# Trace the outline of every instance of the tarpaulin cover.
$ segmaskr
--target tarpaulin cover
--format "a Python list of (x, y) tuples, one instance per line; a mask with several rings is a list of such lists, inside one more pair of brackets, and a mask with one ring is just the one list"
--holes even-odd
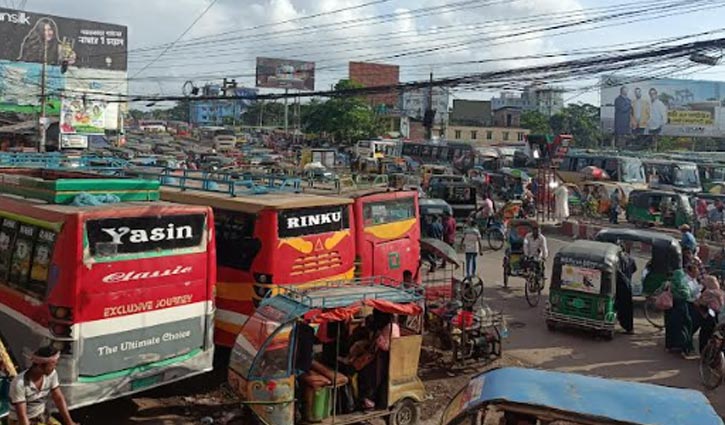
[(304, 314), (304, 319), (313, 323), (320, 323), (341, 321), (345, 321), (351, 318), (362, 309), (362, 305), (358, 304), (353, 306), (340, 307), (328, 310), (316, 309), (311, 310)]
[(380, 299), (370, 299), (363, 301), (365, 305), (372, 307), (385, 313), (412, 316), (422, 314), (422, 308), (416, 304), (399, 304)]

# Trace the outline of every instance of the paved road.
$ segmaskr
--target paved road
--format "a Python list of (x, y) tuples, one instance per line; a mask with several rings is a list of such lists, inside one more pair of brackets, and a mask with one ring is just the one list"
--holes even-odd
[[(504, 290), (502, 283), (502, 251), (485, 253), (479, 260), (479, 271), (484, 269), (483, 276), (487, 286), (484, 292), (485, 301), (493, 308), (503, 310), (509, 324), (510, 336), (504, 347), (506, 353), (536, 367), (645, 382), (697, 389), (705, 393), (721, 416), (725, 415), (725, 388), (707, 392), (699, 383), (698, 364), (697, 360), (685, 360), (678, 356), (664, 351), (664, 331), (657, 330), (645, 320), (640, 306), (635, 305), (635, 335), (626, 335), (620, 331), (611, 342), (581, 332), (560, 330), (553, 332), (547, 330), (543, 317), (545, 296), (537, 308), (530, 308), (524, 297), (522, 278), (509, 279), (509, 289)], [(549, 237), (550, 259), (546, 269), (551, 271), (551, 257), (568, 242)], [(640, 270), (645, 261), (638, 258)]]

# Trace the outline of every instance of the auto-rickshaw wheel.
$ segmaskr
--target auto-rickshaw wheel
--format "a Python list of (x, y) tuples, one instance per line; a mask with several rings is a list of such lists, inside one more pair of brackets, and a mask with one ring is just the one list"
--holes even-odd
[(610, 341), (614, 339), (615, 331), (615, 330), (611, 329), (613, 330), (604, 331), (602, 332), (602, 336), (605, 340)]
[(556, 323), (550, 320), (548, 320), (546, 321), (547, 329), (552, 332), (556, 331)]
[(391, 414), (388, 416), (387, 425), (414, 425), (418, 423), (420, 415), (419, 405), (410, 398), (406, 398), (397, 402), (393, 407)]
[(508, 287), (508, 283), (510, 272), (511, 274), (510, 266), (506, 265), (504, 265), (503, 270), (503, 283), (504, 287)]

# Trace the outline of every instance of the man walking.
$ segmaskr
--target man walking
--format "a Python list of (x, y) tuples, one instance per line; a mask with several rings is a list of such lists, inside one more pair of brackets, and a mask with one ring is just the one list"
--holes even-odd
[(464, 230), (461, 245), (465, 253), (466, 265), (466, 277), (471, 277), (476, 275), (477, 267), (477, 256), (482, 253), (482, 238), (480, 232), (472, 219), (469, 219)]

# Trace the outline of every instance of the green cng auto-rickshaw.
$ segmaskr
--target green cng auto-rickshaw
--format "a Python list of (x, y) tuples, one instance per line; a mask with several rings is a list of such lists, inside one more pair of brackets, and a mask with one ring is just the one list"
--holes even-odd
[(552, 271), (549, 298), (545, 311), (546, 324), (550, 331), (560, 325), (591, 330), (608, 338), (613, 338), (617, 315), (614, 306), (615, 302), (616, 280), (621, 248), (615, 244), (583, 240), (578, 240), (561, 249), (555, 256)]
[(639, 244), (639, 248), (646, 246), (649, 250), (651, 257), (639, 276), (633, 276), (631, 284), (632, 296), (645, 296), (644, 309), (646, 319), (654, 326), (660, 328), (664, 328), (664, 313), (655, 307), (655, 297), (658, 292), (671, 277), (676, 270), (682, 269), (682, 251), (679, 241), (674, 237), (664, 233), (637, 229), (613, 228), (606, 228), (597, 233), (594, 240), (616, 244)]
[(684, 224), (692, 224), (694, 217), (694, 213), (686, 195), (669, 191), (653, 190), (634, 190), (629, 194), (626, 212), (627, 221), (640, 226), (662, 226), (672, 228), (676, 228)]
[[(228, 377), (229, 386), (265, 425), (289, 425), (305, 423), (324, 423), (347, 424), (363, 422), (376, 418), (386, 418), (389, 425), (415, 425), (420, 417), (418, 403), (425, 399), (425, 387), (417, 375), (422, 339), (424, 291), (419, 287), (407, 287), (378, 277), (368, 279), (328, 283), (305, 290), (296, 290), (286, 286), (277, 287), (277, 295), (265, 298), (242, 328), (231, 353)], [(372, 394), (374, 406), (367, 405), (363, 412), (359, 397), (363, 382), (370, 388), (369, 374), (362, 374), (366, 367), (374, 367), (373, 374), (377, 387)], [(383, 332), (387, 332), (387, 352), (377, 344), (359, 351), (353, 341), (376, 344)], [(393, 329), (399, 330), (399, 336), (393, 335)]]

